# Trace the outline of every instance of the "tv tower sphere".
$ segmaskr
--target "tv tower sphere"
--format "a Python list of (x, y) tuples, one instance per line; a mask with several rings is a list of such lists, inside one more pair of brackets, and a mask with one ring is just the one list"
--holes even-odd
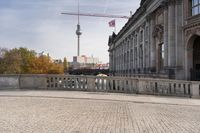
[(82, 33), (80, 28), (80, 24), (77, 24), (77, 26), (76, 35), (80, 36)]

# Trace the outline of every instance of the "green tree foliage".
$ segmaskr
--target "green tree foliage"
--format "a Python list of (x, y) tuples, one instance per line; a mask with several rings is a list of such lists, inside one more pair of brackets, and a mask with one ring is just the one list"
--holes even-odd
[(8, 50), (6, 49), (0, 48), (0, 74), (4, 72), (6, 67), (5, 65), (4, 58), (5, 52)]
[(18, 50), (19, 49), (13, 49), (9, 51), (7, 51), (5, 52), (3, 60), (5, 68), (4, 73), (7, 74), (20, 74), (21, 72), (21, 66), (20, 68), (22, 60), (22, 59), (20, 54)]
[(28, 48), (13, 48), (15, 49), (8, 50), (4, 50), (0, 49), (0, 73), (3, 74), (62, 74), (64, 71), (63, 65), (61, 64), (57, 64), (53, 63), (53, 62), (49, 56), (47, 56), (43, 55), (38, 57), (35, 51), (31, 50), (26, 49)]
[(63, 65), (64, 69), (64, 72), (67, 73), (68, 71), (69, 66), (67, 60), (67, 59), (68, 58), (64, 57)]
[(32, 50), (28, 50), (27, 48), (19, 48), (18, 51), (21, 57), (21, 63), (20, 61), (21, 65), (20, 63), (21, 73), (23, 74), (30, 73), (32, 68), (31, 67), (30, 65), (36, 56), (36, 52)]

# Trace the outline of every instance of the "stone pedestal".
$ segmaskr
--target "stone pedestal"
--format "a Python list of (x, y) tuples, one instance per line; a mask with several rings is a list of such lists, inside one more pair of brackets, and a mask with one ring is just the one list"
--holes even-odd
[(192, 98), (200, 98), (200, 87), (199, 83), (197, 83), (193, 82), (192, 85), (191, 90), (192, 88), (192, 93), (191, 91), (192, 95), (191, 93)]

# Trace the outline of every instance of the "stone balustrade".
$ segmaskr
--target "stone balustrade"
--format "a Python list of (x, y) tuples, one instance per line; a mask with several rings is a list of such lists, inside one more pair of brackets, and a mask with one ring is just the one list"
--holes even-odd
[(200, 98), (200, 82), (186, 81), (177, 80), (161, 79), (147, 78), (125, 77), (108, 77), (88, 76), (84, 76), (62, 75), (0, 75), (0, 89), (28, 89), (51, 90), (64, 90), (81, 91), (104, 92), (128, 93), (143, 94), (159, 95), (172, 96), (180, 96), (189, 97)]

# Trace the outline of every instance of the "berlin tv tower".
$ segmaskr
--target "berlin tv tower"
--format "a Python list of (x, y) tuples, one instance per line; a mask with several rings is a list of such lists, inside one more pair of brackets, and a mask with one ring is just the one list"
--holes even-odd
[(80, 26), (80, 21), (79, 17), (81, 16), (92, 17), (96, 17), (111, 18), (115, 18), (128, 19), (131, 17), (127, 16), (118, 15), (106, 14), (101, 14), (85, 13), (80, 13), (79, 0), (77, 0), (78, 2), (78, 13), (68, 12), (62, 13), (60, 14), (69, 15), (78, 16), (78, 21), (76, 33), (77, 37), (77, 45), (78, 43), (77, 50), (77, 56), (80, 56), (80, 37), (82, 34)]
[(77, 56), (80, 56), (80, 37), (82, 33), (81, 31), (80, 24), (79, 15), (80, 17), (79, 13), (80, 15), (79, 8), (79, 0), (78, 1), (78, 21), (76, 33), (77, 37), (77, 45), (78, 43), (77, 50)]

